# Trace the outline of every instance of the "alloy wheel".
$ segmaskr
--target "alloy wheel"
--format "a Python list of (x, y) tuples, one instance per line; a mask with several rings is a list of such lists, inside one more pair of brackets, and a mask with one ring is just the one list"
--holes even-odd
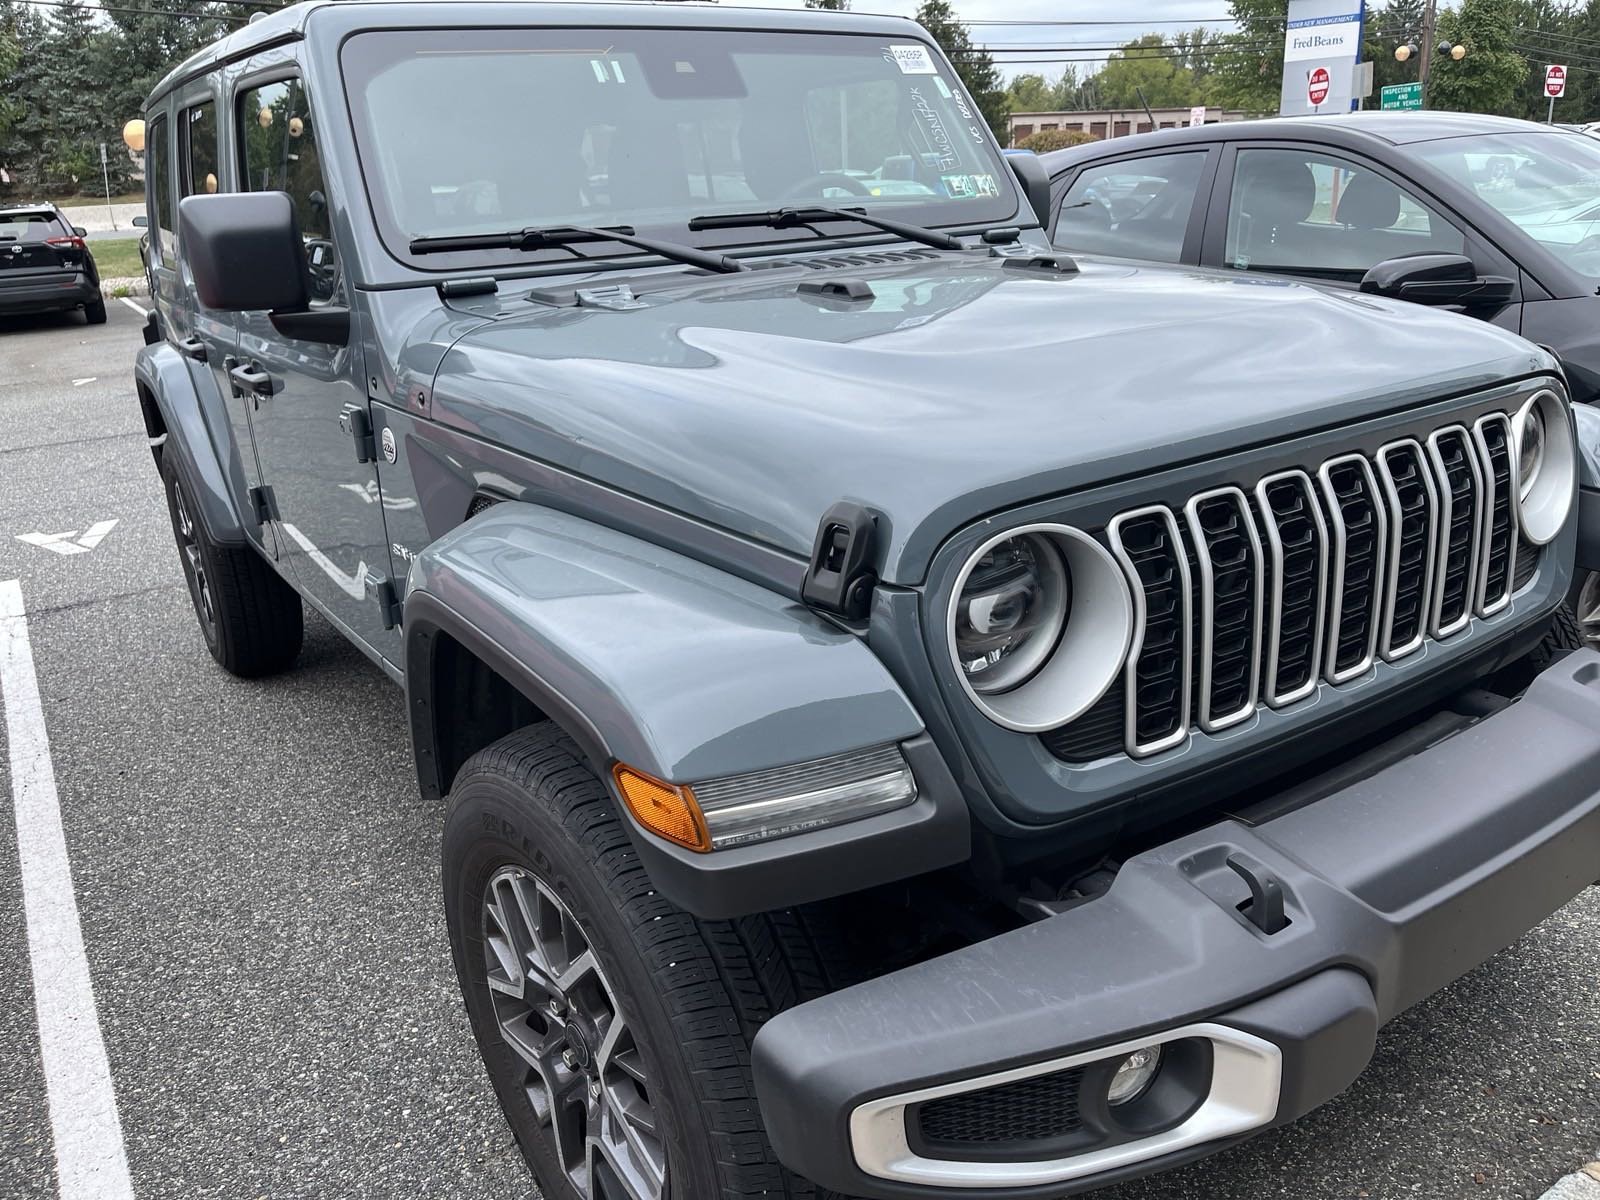
[(525, 1071), (520, 1082), (537, 1119), (571, 1185), (584, 1200), (666, 1200), (666, 1154), (636, 1036), (577, 919), (546, 883), (521, 866), (507, 866), (493, 874), (483, 899), (482, 926), (488, 990), (502, 1039)]
[(210, 583), (199, 546), (196, 527), (190, 514), (181, 482), (174, 480), (173, 491), (179, 547), (195, 606), (203, 622), (209, 627), (215, 627), (216, 619)]
[(1576, 615), (1584, 643), (1588, 647), (1600, 649), (1600, 572), (1590, 572), (1585, 577), (1579, 590), (1576, 605)]

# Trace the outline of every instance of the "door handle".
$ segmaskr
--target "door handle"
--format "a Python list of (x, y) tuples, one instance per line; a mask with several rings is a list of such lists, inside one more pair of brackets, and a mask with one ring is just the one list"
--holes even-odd
[(278, 381), (257, 363), (252, 362), (233, 366), (229, 372), (235, 396), (271, 397), (279, 388)]
[(199, 337), (191, 336), (182, 339), (177, 342), (177, 348), (184, 356), (203, 363), (207, 361), (208, 356), (206, 344)]

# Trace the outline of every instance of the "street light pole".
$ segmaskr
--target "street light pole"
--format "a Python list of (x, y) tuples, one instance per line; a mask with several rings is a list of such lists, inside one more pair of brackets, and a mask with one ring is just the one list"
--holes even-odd
[(1421, 87), (1423, 107), (1427, 108), (1427, 95), (1431, 61), (1435, 50), (1435, 45), (1437, 10), (1437, 0), (1426, 0), (1421, 31), (1421, 60), (1419, 64), (1419, 82)]

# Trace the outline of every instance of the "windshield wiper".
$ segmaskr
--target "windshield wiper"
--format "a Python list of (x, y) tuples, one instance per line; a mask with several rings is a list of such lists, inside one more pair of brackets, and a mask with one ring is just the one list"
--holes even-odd
[(855, 221), (922, 244), (941, 249), (964, 249), (960, 239), (952, 235), (920, 226), (870, 214), (859, 208), (842, 208), (827, 206), (785, 207), (769, 211), (706, 215), (693, 218), (687, 223), (690, 231), (759, 227), (778, 229), (810, 226), (824, 222)]
[(680, 263), (722, 273), (734, 273), (749, 269), (742, 263), (723, 255), (672, 242), (637, 236), (632, 226), (596, 227), (568, 225), (484, 234), (418, 237), (410, 241), (409, 250), (413, 255), (504, 249), (526, 252), (554, 248), (569, 248), (574, 244), (611, 241), (634, 247)]

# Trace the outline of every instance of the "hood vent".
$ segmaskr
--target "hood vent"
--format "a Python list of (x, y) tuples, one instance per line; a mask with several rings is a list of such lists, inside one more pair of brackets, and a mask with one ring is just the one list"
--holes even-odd
[(748, 264), (755, 270), (760, 270), (798, 267), (813, 270), (847, 269), (878, 265), (894, 265), (920, 263), (937, 260), (940, 254), (932, 249), (876, 251), (786, 259), (775, 259)]

